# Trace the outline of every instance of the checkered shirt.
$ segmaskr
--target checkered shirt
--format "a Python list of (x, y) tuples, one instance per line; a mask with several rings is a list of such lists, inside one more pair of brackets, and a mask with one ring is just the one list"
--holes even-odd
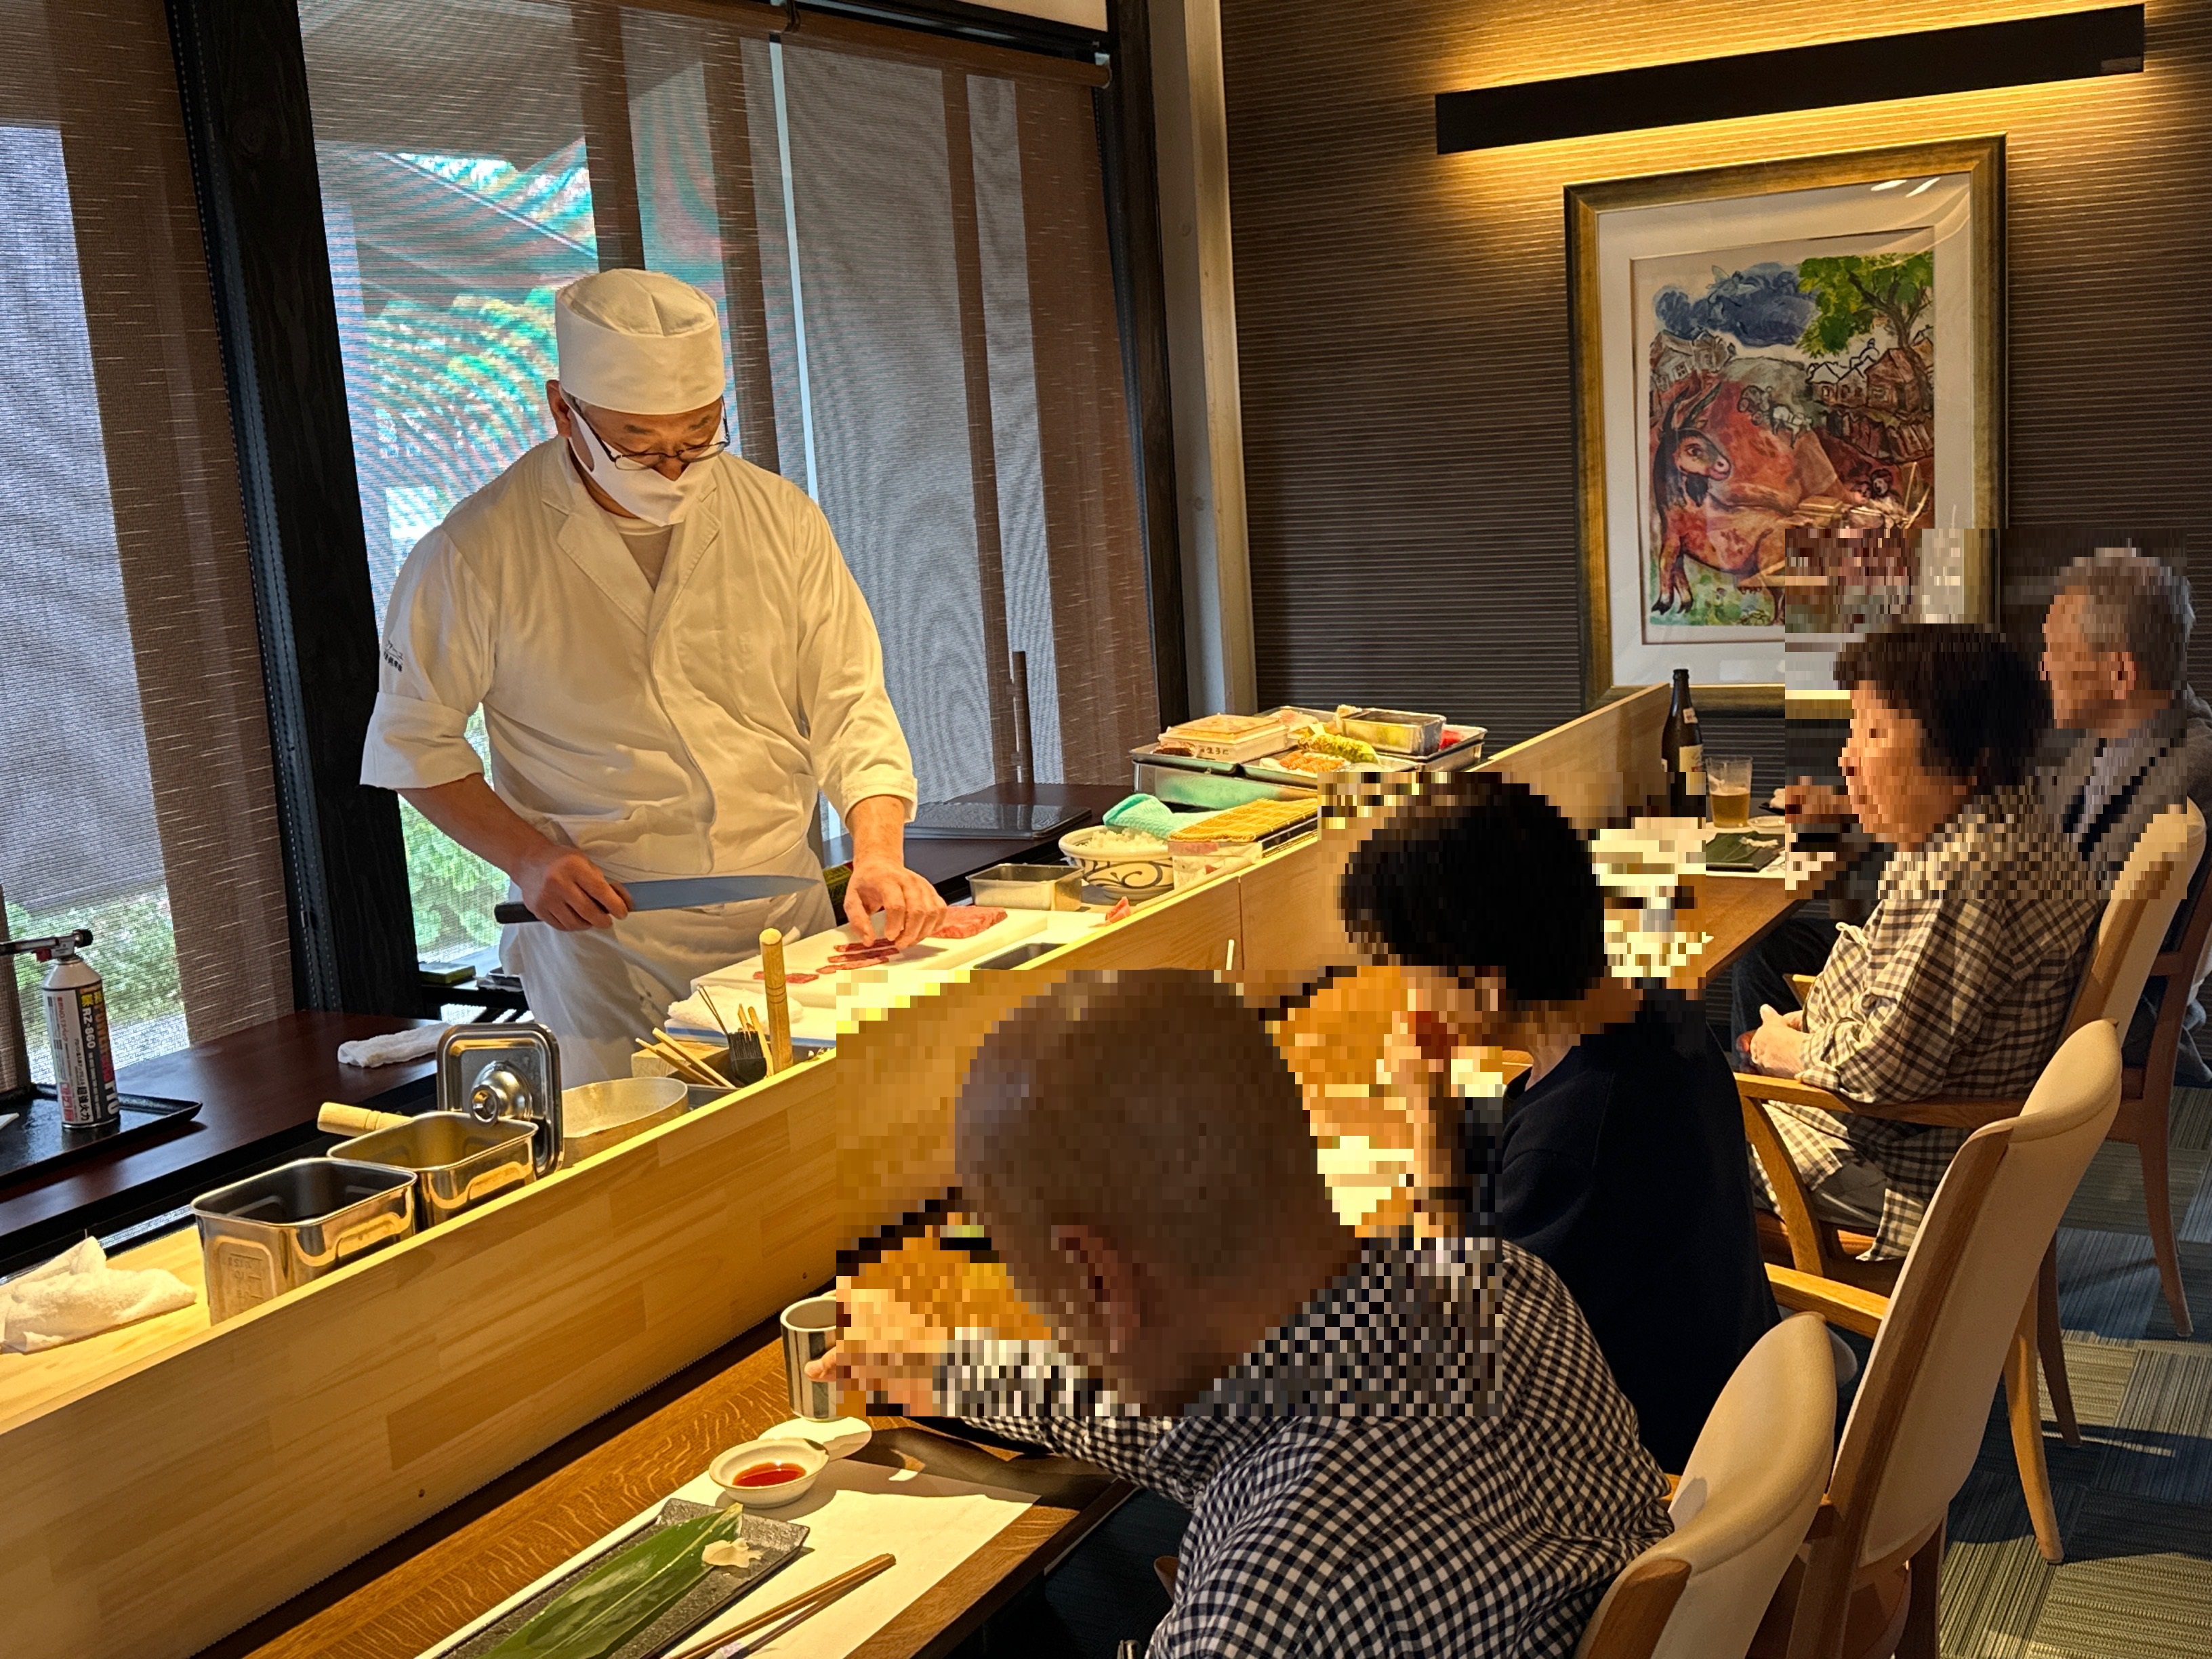
[[(2059, 1043), (2102, 908), (2091, 873), (2030, 790), (2015, 787), (1977, 797), (1922, 848), (1893, 854), (1865, 927), (1845, 926), (1806, 1000), (1802, 1080), (1859, 1103), (1903, 1103), (1935, 1097), (2025, 1097)], [(1930, 1199), (1967, 1132), (1774, 1103), (1775, 1126), (1808, 1186), (1817, 1186), (1838, 1169), (1844, 1148), (1881, 1169), (1887, 1188), (1875, 1254), (1891, 1257), (1908, 1251)]]
[(1349, 1271), (1172, 1420), (1124, 1415), (1048, 1365), (1017, 1388), (1008, 1370), (953, 1395), (969, 1407), (986, 1397), (1002, 1413), (1026, 1395), (1023, 1410), (976, 1420), (998, 1432), (1088, 1460), (1192, 1508), (1170, 1610), (1151, 1639), (1150, 1659), (1244, 1656), (1426, 1659), (1570, 1655), (1606, 1586), (1630, 1559), (1668, 1533), (1662, 1479), (1638, 1440), (1635, 1419), (1565, 1285), (1539, 1258), (1495, 1239), (1415, 1243), (1372, 1239)]

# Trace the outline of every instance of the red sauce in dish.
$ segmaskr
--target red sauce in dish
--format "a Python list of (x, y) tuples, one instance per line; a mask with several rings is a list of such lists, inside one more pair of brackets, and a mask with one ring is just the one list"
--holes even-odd
[(805, 1472), (802, 1466), (781, 1462), (757, 1465), (744, 1469), (729, 1483), (735, 1486), (757, 1488), (778, 1485), (803, 1477)]

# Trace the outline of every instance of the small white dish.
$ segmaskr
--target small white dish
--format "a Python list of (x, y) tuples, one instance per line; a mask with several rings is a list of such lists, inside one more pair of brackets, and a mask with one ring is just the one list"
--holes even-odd
[(825, 1421), (793, 1417), (776, 1425), (758, 1437), (762, 1440), (798, 1440), (812, 1443), (824, 1452), (832, 1462), (847, 1458), (866, 1447), (872, 1439), (872, 1429), (865, 1419), (850, 1417)]
[[(736, 1502), (749, 1509), (781, 1507), (805, 1495), (830, 1460), (825, 1453), (802, 1441), (762, 1439), (720, 1453), (709, 1466), (708, 1477)], [(797, 1467), (801, 1474), (771, 1485), (746, 1485), (744, 1478), (748, 1472), (774, 1465)]]

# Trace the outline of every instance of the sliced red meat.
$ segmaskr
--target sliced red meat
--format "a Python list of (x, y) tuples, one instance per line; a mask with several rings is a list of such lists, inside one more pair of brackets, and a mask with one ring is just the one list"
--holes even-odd
[[(784, 976), (787, 986), (811, 982), (819, 976), (814, 974), (795, 971), (787, 971)], [(752, 977), (757, 981), (766, 981), (765, 972), (757, 972)]]
[(1004, 908), (963, 904), (946, 909), (931, 930), (929, 938), (959, 940), (971, 939), (1006, 919), (1007, 913)]

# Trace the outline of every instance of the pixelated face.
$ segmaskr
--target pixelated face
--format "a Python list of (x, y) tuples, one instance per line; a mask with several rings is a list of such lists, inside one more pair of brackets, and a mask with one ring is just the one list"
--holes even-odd
[(2087, 596), (2069, 592), (2055, 598), (2045, 617), (2042, 672), (2051, 690), (2054, 723), (2063, 730), (2094, 730), (2124, 697), (2131, 662), (2125, 652), (2100, 649), (2093, 644), (2087, 626)]
[(1863, 828), (1877, 837), (1905, 847), (1915, 846), (1955, 811), (1966, 782), (1931, 767), (1924, 727), (1914, 715), (1889, 703), (1869, 684), (1862, 684), (1853, 689), (1850, 732), (1839, 760), (1852, 806)]

